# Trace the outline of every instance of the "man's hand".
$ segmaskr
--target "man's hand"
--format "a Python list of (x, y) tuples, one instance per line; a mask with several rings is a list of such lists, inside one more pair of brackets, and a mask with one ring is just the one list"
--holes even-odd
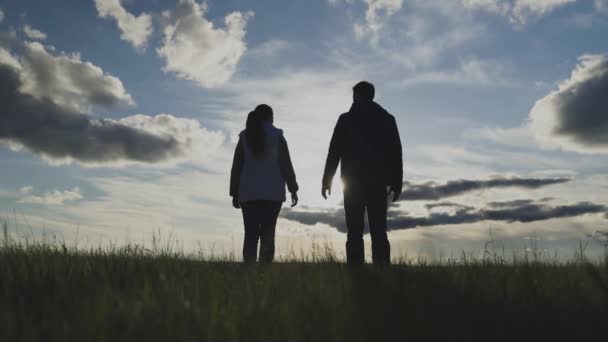
[(332, 195), (331, 194), (331, 187), (329, 186), (323, 185), (322, 188), (322, 197), (327, 200), (328, 196)]
[(399, 198), (401, 194), (402, 190), (400, 187), (392, 186), (391, 185), (389, 192), (389, 193), (392, 192), (393, 194), (393, 200), (391, 201), (395, 202), (398, 201)]
[(233, 198), (232, 196), (232, 204), (235, 209), (240, 209), (241, 207), (240, 205), (238, 196), (234, 196)]
[(296, 206), (297, 205), (299, 200), (298, 196), (296, 192), (292, 192), (294, 193), (291, 193), (291, 202), (292, 200), (291, 206), (292, 208)]

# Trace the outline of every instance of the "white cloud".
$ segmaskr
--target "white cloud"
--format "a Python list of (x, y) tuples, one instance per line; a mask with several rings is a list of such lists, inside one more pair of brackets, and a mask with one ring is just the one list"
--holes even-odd
[(576, 0), (516, 0), (512, 10), (512, 19), (518, 24), (524, 24), (532, 17), (541, 17), (550, 12), (560, 7), (576, 2)]
[(117, 78), (104, 72), (101, 68), (89, 62), (83, 62), (78, 54), (61, 54), (55, 55), (51, 53), (41, 44), (37, 42), (24, 43), (24, 50), (19, 62), (19, 68), (22, 81), (21, 91), (40, 99), (48, 99), (61, 106), (82, 112), (89, 112), (91, 104), (108, 107), (121, 104), (134, 105), (131, 95), (127, 93), (121, 81)]
[(371, 36), (373, 42), (377, 41), (377, 35), (382, 28), (386, 19), (387, 18), (392, 16), (403, 7), (403, 0), (363, 0), (367, 5), (367, 9), (365, 15), (365, 24), (356, 23), (354, 27), (356, 37), (360, 39), (369, 36)]
[(521, 127), (507, 128), (492, 128), (486, 127), (475, 129), (470, 129), (464, 132), (464, 138), (477, 139), (487, 140), (498, 144), (522, 148), (528, 148), (535, 145), (534, 137), (532, 131), (526, 126), (519, 126)]
[(49, 205), (62, 205), (68, 202), (79, 200), (83, 198), (82, 194), (79, 188), (75, 187), (69, 190), (59, 191), (61, 190), (55, 190), (51, 191), (41, 194), (34, 194), (34, 190), (32, 186), (27, 186), (20, 188), (19, 193), (20, 197), (18, 201), (20, 203), (34, 204)]
[(408, 86), (422, 84), (466, 85), (489, 86), (507, 86), (512, 84), (507, 75), (507, 68), (499, 62), (481, 60), (474, 58), (462, 60), (458, 68), (454, 70), (434, 71), (418, 73), (400, 82), (400, 86)]
[(599, 16), (594, 11), (590, 13), (575, 13), (570, 16), (567, 20), (568, 23), (570, 23), (578, 28), (584, 29), (588, 29), (592, 27), (597, 20)]
[(462, 0), (465, 7), (477, 9), (482, 9), (489, 12), (502, 15), (507, 15), (510, 11), (511, 7), (511, 3), (507, 1), (501, 0)]
[(130, 43), (136, 48), (144, 48), (148, 39), (153, 32), (152, 17), (148, 14), (141, 14), (137, 17), (127, 11), (122, 5), (120, 0), (95, 0), (95, 4), (100, 17), (103, 18), (113, 18), (116, 22), (121, 32), (121, 39)]
[(551, 148), (560, 148), (565, 150), (583, 153), (608, 153), (608, 118), (606, 114), (608, 107), (608, 55), (584, 55), (579, 58), (579, 63), (568, 79), (559, 84), (558, 89), (538, 101), (532, 109), (529, 115), (529, 124), (541, 146)]
[(247, 21), (252, 17), (253, 13), (232, 12), (226, 16), (224, 20), (225, 28), (218, 28), (210, 21), (205, 18), (206, 7), (193, 0), (180, 0), (175, 11), (165, 13), (165, 18), (169, 22), (164, 29), (164, 39), (161, 47), (157, 49), (157, 53), (165, 60), (164, 72), (177, 74), (177, 77), (194, 81), (201, 86), (209, 88), (220, 86), (227, 83), (232, 77), (241, 58), (247, 49), (245, 38)]
[(364, 0), (368, 6), (366, 13), (366, 20), (368, 25), (371, 30), (375, 32), (380, 29), (381, 24), (380, 22), (381, 18), (380, 13), (383, 12), (386, 16), (390, 16), (394, 15), (397, 11), (401, 9), (403, 5), (403, 0)]
[(532, 19), (541, 17), (560, 7), (576, 2), (576, 0), (462, 0), (465, 7), (469, 8), (482, 10), (509, 18), (510, 22), (516, 27), (520, 28), (524, 26)]
[(329, 4), (332, 5), (336, 5), (340, 3), (340, 2), (344, 2), (348, 4), (351, 4), (355, 2), (355, 0), (328, 0)]
[(2, 23), (4, 21), (5, 17), (5, 15), (2, 9), (0, 7), (0, 23)]
[(435, 0), (413, 0), (403, 3), (408, 9), (395, 12), (390, 19), (384, 15), (378, 34), (370, 35), (370, 30), (363, 30), (371, 40), (372, 48), (363, 47), (350, 41), (341, 40), (334, 44), (334, 52), (340, 54), (340, 58), (346, 61), (344, 65), (348, 66), (357, 64), (368, 70), (383, 70), (395, 75), (397, 69), (400, 75), (405, 71), (412, 72), (425, 72), (443, 59), (449, 57), (443, 67), (453, 63), (454, 55), (459, 59), (466, 58), (458, 55), (466, 45), (478, 42), (487, 31), (485, 27), (478, 22), (473, 21), (467, 10), (458, 1), (450, 2)]
[(0, 64), (3, 65), (7, 65), (11, 67), (16, 70), (21, 70), (21, 65), (17, 58), (9, 51), (1, 47), (0, 48)]
[(28, 25), (23, 26), (23, 31), (28, 38), (35, 40), (45, 40), (48, 36), (43, 32), (32, 27)]
[(596, 11), (602, 14), (608, 14), (608, 0), (595, 0), (594, 3), (594, 7)]
[(577, 11), (569, 16), (566, 21), (569, 24), (571, 24), (581, 29), (589, 29), (597, 25), (602, 25), (606, 19), (606, 15), (608, 15), (608, 0), (594, 0), (593, 5), (593, 9), (586, 11)]
[(252, 49), (248, 53), (248, 55), (252, 55), (258, 57), (268, 57), (275, 56), (281, 52), (286, 50), (292, 46), (292, 43), (287, 41), (281, 40), (273, 39), (262, 43)]

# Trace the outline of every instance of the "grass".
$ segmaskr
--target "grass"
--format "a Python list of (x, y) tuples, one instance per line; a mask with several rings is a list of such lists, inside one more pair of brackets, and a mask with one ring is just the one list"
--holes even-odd
[(55, 243), (19, 243), (6, 241), (0, 251), (0, 341), (109, 341), (132, 340), (197, 341), (392, 341), (441, 339), (460, 340), (519, 340), (565, 338), (604, 340), (608, 337), (608, 263), (589, 264), (582, 256), (568, 263), (530, 258), (509, 261), (495, 256), (479, 260), (464, 257), (440, 264), (403, 260), (389, 267), (350, 267), (337, 261), (334, 252), (327, 248), (316, 248), (318, 254), (303, 262), (293, 259), (270, 265), (244, 265), (232, 260), (184, 254), (167, 248), (151, 250), (129, 245), (123, 248), (80, 250)]

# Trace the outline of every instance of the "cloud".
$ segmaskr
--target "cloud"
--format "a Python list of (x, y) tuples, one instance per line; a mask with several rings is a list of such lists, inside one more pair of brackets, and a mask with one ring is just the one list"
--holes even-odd
[(35, 40), (45, 40), (48, 36), (43, 32), (39, 30), (35, 29), (28, 25), (23, 26), (23, 31), (28, 38)]
[(556, 89), (536, 102), (531, 110), (525, 123), (519, 127), (509, 128), (486, 128), (476, 131), (469, 131), (468, 136), (473, 138), (479, 137), (502, 144), (528, 148), (532, 144), (537, 144), (546, 149), (555, 149), (586, 154), (603, 154), (608, 153), (608, 118), (605, 114), (608, 109), (608, 99), (605, 95), (608, 91), (608, 55), (583, 55), (567, 80), (561, 81)]
[(521, 126), (517, 127), (511, 127), (507, 128), (497, 127), (487, 127), (467, 129), (464, 134), (465, 137), (471, 139), (478, 139), (490, 141), (498, 144), (523, 148), (527, 148), (536, 145), (536, 141), (531, 130), (526, 126)]
[(262, 43), (254, 48), (248, 51), (248, 55), (253, 55), (253, 56), (266, 58), (278, 55), (280, 53), (292, 47), (293, 43), (287, 41), (274, 39)]
[(425, 205), (426, 209), (430, 211), (434, 209), (441, 208), (446, 208), (467, 209), (474, 209), (474, 207), (464, 205), (456, 203), (450, 202), (441, 202), (437, 203), (430, 203)]
[(504, 15), (508, 15), (512, 7), (512, 2), (503, 0), (462, 0), (463, 5), (468, 8), (483, 10), (493, 13), (498, 14)]
[(367, 4), (367, 9), (365, 15), (365, 24), (356, 23), (354, 28), (357, 38), (363, 38), (367, 36), (371, 36), (373, 41), (377, 40), (377, 34), (381, 29), (385, 19), (392, 16), (403, 7), (403, 0), (362, 0)]
[(496, 178), (488, 180), (460, 180), (450, 181), (445, 184), (439, 185), (433, 182), (422, 184), (413, 184), (405, 181), (406, 187), (401, 196), (401, 200), (408, 201), (431, 200), (438, 200), (449, 197), (461, 195), (469, 192), (489, 189), (494, 188), (501, 188), (516, 187), (530, 189), (536, 189), (541, 187), (569, 182), (570, 178), (548, 178), (544, 179), (532, 178), (517, 178)]
[(480, 60), (476, 58), (471, 58), (461, 61), (458, 68), (454, 70), (444, 70), (418, 73), (411, 77), (400, 82), (400, 86), (409, 86), (423, 84), (474, 85), (483, 86), (508, 86), (514, 82), (508, 80), (508, 69), (499, 62)]
[(526, 25), (532, 19), (541, 17), (560, 7), (576, 2), (576, 0), (462, 0), (465, 7), (474, 9), (483, 10), (487, 12), (507, 17), (514, 26), (520, 28)]
[(341, 232), (346, 232), (345, 215), (344, 209), (318, 209), (302, 206), (301, 209), (295, 210), (291, 208), (284, 208), (281, 212), (281, 217), (285, 219), (305, 225), (312, 226), (319, 224), (325, 224), (337, 229)]
[(37, 42), (26, 42), (23, 47), (23, 56), (18, 60), (14, 57), (9, 62), (10, 53), (0, 47), (1, 54), (0, 62), (9, 63), (13, 66), (17, 66), (21, 82), (20, 90), (40, 100), (50, 100), (62, 107), (69, 108), (74, 111), (89, 112), (91, 104), (106, 107), (110, 107), (121, 104), (130, 105), (134, 104), (132, 97), (126, 91), (122, 83), (118, 78), (107, 74), (99, 67), (89, 62), (83, 62), (78, 54), (65, 54), (53, 55), (41, 44)]
[(39, 195), (34, 195), (33, 187), (29, 186), (25, 186), (19, 190), (20, 199), (17, 201), (20, 203), (34, 204), (51, 205), (62, 205), (66, 202), (74, 201), (79, 200), (83, 198), (82, 194), (79, 188), (75, 187), (69, 190), (59, 191), (61, 190), (55, 190)]
[(594, 7), (598, 12), (603, 13), (608, 13), (608, 0), (595, 0), (594, 3)]
[(20, 63), (16, 57), (7, 50), (5, 49), (0, 46), (0, 64), (2, 65), (6, 65), (14, 69), (21, 70), (22, 67), (21, 67)]
[[(580, 216), (588, 214), (599, 214), (606, 213), (608, 209), (605, 205), (584, 202), (568, 205), (551, 206), (546, 204), (529, 201), (518, 204), (514, 202), (507, 206), (496, 208), (491, 206), (477, 210), (471, 207), (463, 206), (454, 213), (432, 213), (427, 216), (412, 216), (396, 211), (390, 211), (388, 217), (388, 229), (393, 230), (400, 230), (424, 227), (469, 224), (487, 221), (491, 221), (512, 223), (516, 222), (525, 223), (561, 218), (567, 218)], [(325, 224), (333, 227), (342, 232), (347, 232), (343, 209), (314, 211), (307, 207), (305, 211), (288, 209), (283, 210), (282, 217), (288, 220), (295, 221), (305, 225)]]
[[(381, 69), (394, 74), (394, 67), (406, 67), (398, 74), (403, 75), (405, 70), (406, 80), (408, 75), (428, 73), (429, 78), (436, 77), (430, 71), (436, 71), (434, 67), (441, 61), (442, 69), (451, 68), (445, 72), (455, 71), (461, 67), (459, 58), (453, 58), (452, 54), (466, 45), (478, 42), (487, 31), (483, 24), (475, 21), (459, 1), (409, 0), (398, 9), (396, 5), (392, 11), (377, 11), (375, 30), (371, 30), (366, 19), (354, 19), (355, 37), (360, 41), (364, 38), (372, 44), (372, 49), (352, 42), (348, 39), (335, 43), (332, 49), (338, 52), (341, 59), (349, 59), (341, 63), (350, 67), (357, 65), (363, 69), (358, 72), (379, 73)], [(353, 6), (354, 11), (358, 10), (359, 6)], [(368, 6), (367, 14), (373, 8)], [(462, 57), (469, 63), (467, 56)]]
[(585, 153), (608, 153), (608, 147), (608, 95), (608, 55), (585, 55), (579, 58), (579, 63), (569, 78), (559, 84), (558, 89), (538, 101), (532, 109), (529, 115), (529, 125), (538, 141), (543, 146), (549, 148), (560, 148), (564, 150)]
[(124, 118), (120, 120), (92, 120), (86, 115), (67, 107), (63, 107), (47, 98), (38, 98), (20, 91), (23, 87), (19, 70), (4, 63), (0, 68), (0, 101), (2, 105), (0, 116), (0, 140), (14, 150), (25, 149), (40, 155), (52, 164), (76, 162), (87, 165), (120, 165), (128, 162), (151, 163), (163, 162), (188, 156), (192, 151), (200, 151), (202, 144), (222, 140), (223, 135), (201, 128), (197, 120), (177, 118), (167, 114), (163, 114), (152, 117), (140, 115)]
[(4, 21), (5, 17), (4, 11), (0, 8), (0, 23), (2, 23)]
[(148, 39), (153, 32), (152, 17), (148, 14), (141, 14), (137, 17), (128, 12), (122, 5), (120, 0), (94, 0), (100, 18), (113, 18), (116, 22), (121, 32), (121, 39), (130, 43), (136, 48), (145, 48)]
[(589, 214), (605, 213), (608, 209), (606, 206), (587, 202), (582, 202), (570, 205), (551, 206), (543, 204), (538, 204), (530, 203), (521, 205), (495, 209), (496, 208), (486, 208), (475, 211), (468, 209), (457, 210), (455, 214), (443, 213), (433, 213), (426, 217), (414, 217), (403, 215), (390, 218), (390, 226), (392, 230), (444, 225), (469, 224), (486, 221), (497, 221), (511, 223), (518, 222), (523, 223), (549, 220), (551, 219), (573, 217)]
[(522, 199), (518, 200), (505, 201), (495, 202), (491, 202), (487, 203), (488, 206), (494, 208), (511, 208), (516, 207), (533, 204), (535, 200), (527, 199)]
[(198, 120), (185, 118), (179, 118), (169, 114), (159, 114), (155, 116), (150, 116), (141, 114), (137, 114), (120, 119), (117, 123), (160, 137), (171, 137), (176, 141), (179, 148), (178, 153), (171, 159), (177, 159), (180, 155), (190, 161), (204, 161), (214, 152), (220, 149), (224, 141), (224, 135), (220, 132), (216, 131), (212, 131), (202, 126)]
[(180, 78), (194, 81), (202, 87), (211, 88), (220, 86), (228, 82), (232, 77), (241, 58), (247, 49), (245, 38), (247, 21), (253, 16), (252, 12), (245, 13), (233, 12), (227, 15), (224, 20), (225, 28), (216, 28), (213, 23), (205, 18), (206, 6), (198, 3), (194, 0), (180, 0), (174, 12), (165, 12), (165, 19), (169, 22), (163, 30), (164, 36), (162, 46), (157, 49), (157, 54), (165, 60), (164, 72), (176, 74)]
[(605, 19), (608, 14), (608, 0), (594, 0), (593, 3), (593, 9), (588, 11), (572, 13), (566, 21), (566, 22), (571, 24), (581, 29), (589, 29), (597, 25), (602, 25)]
[(346, 3), (351, 4), (356, 0), (328, 0), (329, 4), (332, 5), (336, 5), (341, 2), (345, 2)]

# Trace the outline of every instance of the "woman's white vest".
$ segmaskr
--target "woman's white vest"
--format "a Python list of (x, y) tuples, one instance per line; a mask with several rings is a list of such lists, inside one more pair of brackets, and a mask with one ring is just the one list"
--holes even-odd
[(253, 156), (253, 152), (247, 141), (244, 131), (240, 133), (244, 154), (244, 163), (242, 172), (240, 177), (239, 200), (241, 203), (249, 201), (260, 200), (268, 200), (285, 202), (286, 198), (286, 183), (281, 173), (279, 161), (279, 143), (284, 132), (270, 124), (264, 124), (264, 129), (266, 141), (266, 147), (263, 155), (257, 158)]

